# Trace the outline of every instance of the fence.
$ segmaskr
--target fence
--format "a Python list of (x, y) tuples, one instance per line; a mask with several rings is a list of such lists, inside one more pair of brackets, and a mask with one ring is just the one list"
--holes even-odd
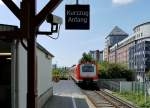
[(118, 80), (114, 79), (101, 79), (100, 81), (99, 79), (98, 86), (101, 88), (105, 88), (113, 91), (124, 92), (132, 92), (141, 93), (145, 93), (145, 90), (150, 96), (150, 81), (146, 83), (142, 82), (138, 82), (134, 81), (132, 82), (126, 81), (123, 79), (116, 79)]

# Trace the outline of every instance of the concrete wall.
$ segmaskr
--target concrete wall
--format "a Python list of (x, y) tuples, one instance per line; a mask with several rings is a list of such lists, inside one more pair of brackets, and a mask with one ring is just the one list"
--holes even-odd
[(41, 95), (51, 87), (52, 87), (52, 81), (51, 83), (52, 79), (52, 58), (48, 58), (47, 54), (43, 53), (42, 51), (38, 49), (37, 52), (37, 56), (38, 60), (37, 58), (38, 66), (37, 64), (38, 68), (37, 66), (38, 74), (38, 96), (39, 96)]
[(52, 94), (52, 90), (53, 92), (52, 87), (52, 57), (47, 55), (48, 54), (43, 53), (40, 49), (37, 49), (37, 59), (38, 65), (37, 63), (38, 68), (37, 66), (38, 74), (38, 89), (39, 103), (38, 101), (39, 105), (39, 108), (43, 106), (43, 105)]
[[(52, 76), (52, 58), (51, 56), (47, 56), (43, 51), (38, 48), (37, 49), (37, 60), (38, 80), (38, 100), (39, 108), (41, 108), (41, 107), (52, 94)], [(18, 108), (26, 108), (27, 100), (27, 69), (27, 53), (26, 51), (22, 46), (19, 42), (19, 44), (17, 52), (18, 56), (17, 60), (18, 68)]]
[(17, 50), (18, 56), (17, 60), (18, 64), (17, 62), (18, 66), (17, 65), (18, 69), (18, 107), (21, 108), (26, 108), (26, 102), (27, 98), (26, 100), (27, 95), (26, 97), (27, 89), (27, 53), (20, 43), (19, 42), (18, 48), (18, 52)]

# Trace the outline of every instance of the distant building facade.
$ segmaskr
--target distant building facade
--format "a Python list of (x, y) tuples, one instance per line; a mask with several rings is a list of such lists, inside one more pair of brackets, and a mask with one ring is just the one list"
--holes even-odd
[(130, 69), (134, 69), (137, 73), (136, 72), (137, 76), (141, 76), (142, 78), (144, 77), (144, 73), (150, 70), (150, 41), (147, 41), (145, 40), (141, 42), (136, 44), (129, 48), (129, 67)]
[(104, 61), (109, 61), (108, 56), (109, 58), (109, 47), (107, 45), (104, 49)]
[(91, 51), (89, 51), (89, 55), (90, 53), (92, 57), (95, 61), (99, 62), (103, 61), (103, 51), (95, 50)]
[[(106, 40), (105, 44), (106, 42), (106, 46), (104, 50), (104, 60), (107, 61), (115, 62), (117, 60), (115, 59), (114, 58), (114, 54), (117, 52), (112, 51), (112, 55), (110, 55), (110, 48), (114, 46), (115, 44), (128, 37), (128, 34), (121, 29), (117, 26), (115, 26), (108, 36), (105, 38)], [(113, 60), (108, 60), (111, 59)]]
[(104, 61), (104, 57), (103, 50), (99, 52), (100, 56), (99, 57), (99, 61), (102, 62)]
[(58, 68), (57, 67), (57, 64), (53, 64), (52, 67), (54, 69)]
[(146, 23), (141, 24), (137, 26), (133, 29), (134, 33), (129, 37), (127, 37), (121, 41), (117, 42), (118, 41), (114, 41), (118, 43), (113, 44), (113, 46), (109, 46), (108, 47), (109, 43), (105, 49), (108, 49), (103, 53), (107, 53), (103, 55), (108, 56), (104, 58), (106, 59), (110, 62), (115, 63), (120, 63), (125, 65), (129, 67), (128, 68), (132, 69), (136, 71), (135, 76), (135, 78), (141, 81), (145, 78), (144, 77), (145, 72), (149, 71), (150, 69), (150, 22), (146, 22)]

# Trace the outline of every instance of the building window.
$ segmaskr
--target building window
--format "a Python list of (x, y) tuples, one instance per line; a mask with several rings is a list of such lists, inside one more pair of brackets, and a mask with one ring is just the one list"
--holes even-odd
[(141, 33), (141, 38), (143, 35), (143, 33)]

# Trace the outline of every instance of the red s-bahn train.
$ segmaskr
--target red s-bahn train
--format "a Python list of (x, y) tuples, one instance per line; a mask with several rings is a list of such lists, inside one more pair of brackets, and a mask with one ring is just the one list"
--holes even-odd
[(98, 78), (98, 68), (96, 63), (94, 62), (82, 62), (84, 63), (80, 63), (72, 67), (70, 73), (72, 78), (74, 79), (77, 84), (97, 84)]

